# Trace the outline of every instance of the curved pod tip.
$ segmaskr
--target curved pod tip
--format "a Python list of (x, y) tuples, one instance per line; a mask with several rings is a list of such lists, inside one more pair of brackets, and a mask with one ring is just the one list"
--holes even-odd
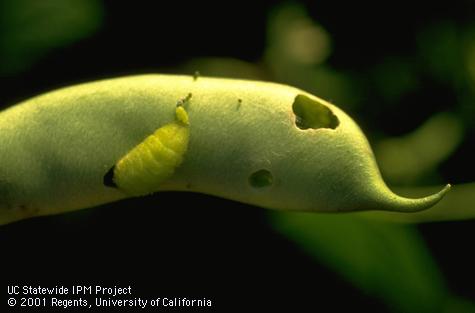
[(445, 195), (451, 188), (451, 184), (447, 184), (443, 189), (436, 193), (425, 197), (415, 199), (411, 198), (407, 198), (394, 194), (390, 197), (389, 201), (385, 201), (386, 203), (386, 210), (392, 211), (405, 212), (417, 212), (425, 210), (430, 208), (437, 204)]

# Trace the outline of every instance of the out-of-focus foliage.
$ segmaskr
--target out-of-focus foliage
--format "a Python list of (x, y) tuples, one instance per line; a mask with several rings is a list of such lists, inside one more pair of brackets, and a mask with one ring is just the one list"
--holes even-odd
[(264, 56), (264, 63), (268, 68), (274, 80), (296, 86), (335, 103), (349, 105), (354, 104), (353, 90), (347, 76), (328, 67), (325, 62), (332, 52), (332, 43), (331, 38), (327, 31), (310, 18), (302, 6), (294, 5), (288, 5), (275, 8), (269, 15), (268, 30), (268, 44)]
[(475, 52), (474, 48), (475, 23), (473, 22), (463, 25), (458, 25), (451, 21), (442, 21), (428, 25), (418, 33), (418, 53), (422, 70), (433, 79), (450, 88), (455, 92), (456, 98), (456, 102), (451, 104), (464, 125), (473, 132), (475, 125), (473, 118), (475, 115), (475, 106), (474, 102), (475, 94), (475, 82), (472, 75)]
[(332, 51), (330, 35), (321, 26), (317, 24), (310, 18), (302, 7), (298, 6), (285, 6), (284, 9), (275, 9), (271, 14), (268, 27), (268, 48), (267, 52), (273, 66), (279, 66), (278, 62), (272, 62), (272, 60), (280, 61), (284, 60), (289, 63), (298, 64), (302, 66), (309, 66), (318, 65), (324, 63)]
[(465, 59), (467, 64), (467, 68), (469, 75), (471, 83), (475, 85), (475, 29), (472, 31), (470, 40), (467, 43), (467, 47), (465, 53), (464, 59)]
[[(475, 133), (475, 22), (457, 23), (449, 18), (419, 25), (415, 34), (415, 44), (410, 53), (391, 52), (365, 66), (364, 71), (333, 66), (330, 60), (336, 48), (336, 37), (306, 11), (305, 6), (293, 3), (274, 7), (269, 14), (267, 29), (267, 47), (260, 60), (246, 62), (226, 56), (194, 59), (167, 71), (191, 73), (197, 70), (204, 75), (278, 81), (299, 87), (330, 101), (353, 113), (368, 135), (385, 178), (393, 185), (405, 185), (404, 189), (395, 189), (403, 195), (421, 196), (434, 190), (413, 186), (442, 184), (446, 182), (440, 170), (459, 151), (470, 135)], [(369, 295), (383, 299), (392, 310), (398, 312), (475, 312), (473, 304), (457, 298), (449, 288), (420, 235), (416, 226), (395, 224), (387, 221), (421, 221), (471, 218), (475, 216), (475, 187), (473, 183), (458, 185), (459, 181), (448, 181), (456, 184), (443, 201), (431, 210), (415, 214), (375, 212), (341, 215), (274, 213), (270, 215), (270, 221), (277, 231), (284, 234), (314, 258), (360, 288)], [(9, 74), (27, 70), (32, 64), (56, 49), (72, 43), (93, 33), (100, 26), (102, 14), (99, 2), (92, 0), (0, 0), (0, 74)], [(397, 135), (385, 133), (380, 127), (396, 118), (392, 114), (398, 115), (400, 128)], [(358, 64), (360, 55), (339, 51), (354, 64)], [(473, 166), (464, 170), (473, 181)], [(418, 114), (423, 115), (423, 119), (415, 124), (413, 117)], [(438, 93), (427, 102), (426, 97), (429, 93)]]
[(424, 175), (429, 173), (433, 174), (433, 170), (450, 156), (460, 143), (462, 138), (462, 131), (460, 122), (453, 114), (447, 113), (440, 113), (433, 116), (425, 123), (411, 133), (401, 137), (384, 139), (377, 144), (374, 148), (382, 172), (388, 182), (400, 185), (415, 182)]
[(97, 30), (102, 21), (102, 8), (99, 1), (91, 0), (0, 0), (0, 74), (9, 74), (25, 70), (36, 61), (54, 49), (63, 47), (80, 39), (87, 37)]
[(475, 308), (469, 303), (451, 297), (438, 270), (417, 231), (413, 227), (391, 223), (378, 222), (352, 215), (299, 213), (272, 213), (270, 217), (276, 228), (300, 245), (303, 250), (309, 253), (322, 263), (346, 278), (369, 294), (384, 299), (389, 308), (397, 312), (453, 312), (453, 306), (457, 306), (458, 312), (470, 312)]

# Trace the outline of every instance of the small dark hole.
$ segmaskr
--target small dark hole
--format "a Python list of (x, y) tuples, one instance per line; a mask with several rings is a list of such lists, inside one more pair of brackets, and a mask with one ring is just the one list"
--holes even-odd
[(270, 171), (263, 169), (262, 169), (252, 173), (249, 177), (249, 183), (252, 187), (257, 188), (262, 188), (271, 186), (273, 183), (273, 177)]
[(117, 188), (117, 186), (114, 181), (113, 179), (114, 177), (114, 172), (115, 166), (112, 166), (104, 176), (103, 181), (104, 186), (113, 187)]

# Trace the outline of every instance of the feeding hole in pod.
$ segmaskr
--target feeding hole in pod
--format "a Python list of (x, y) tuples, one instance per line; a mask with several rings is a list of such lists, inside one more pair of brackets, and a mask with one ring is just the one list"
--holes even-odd
[(265, 169), (261, 169), (257, 171), (256, 171), (250, 175), (248, 179), (251, 186), (255, 188), (263, 188), (272, 186), (273, 182), (273, 177), (271, 172)]
[(112, 166), (104, 176), (103, 179), (103, 183), (105, 186), (112, 187), (117, 187), (117, 186), (113, 180), (115, 166)]
[(326, 128), (335, 129), (339, 125), (339, 121), (337, 117), (327, 106), (320, 102), (316, 100), (300, 94), (295, 99), (292, 106), (293, 111), (295, 115), (295, 123), (297, 127), (303, 130), (309, 129), (313, 129)]

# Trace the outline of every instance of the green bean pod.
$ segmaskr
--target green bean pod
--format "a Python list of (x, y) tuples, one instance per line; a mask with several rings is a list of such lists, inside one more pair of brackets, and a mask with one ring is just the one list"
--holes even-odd
[[(370, 147), (364, 135), (354, 121), (336, 106), (296, 88), (273, 83), (239, 80), (167, 75), (142, 75), (105, 80), (68, 87), (41, 95), (0, 112), (0, 224), (32, 216), (51, 214), (95, 206), (129, 197), (167, 190), (190, 191), (209, 194), (272, 209), (323, 212), (343, 212), (365, 210), (381, 210), (411, 212), (427, 209), (440, 200), (450, 185), (436, 194), (418, 199), (403, 198), (392, 193), (383, 182)], [(172, 149), (164, 150), (158, 144)]]

